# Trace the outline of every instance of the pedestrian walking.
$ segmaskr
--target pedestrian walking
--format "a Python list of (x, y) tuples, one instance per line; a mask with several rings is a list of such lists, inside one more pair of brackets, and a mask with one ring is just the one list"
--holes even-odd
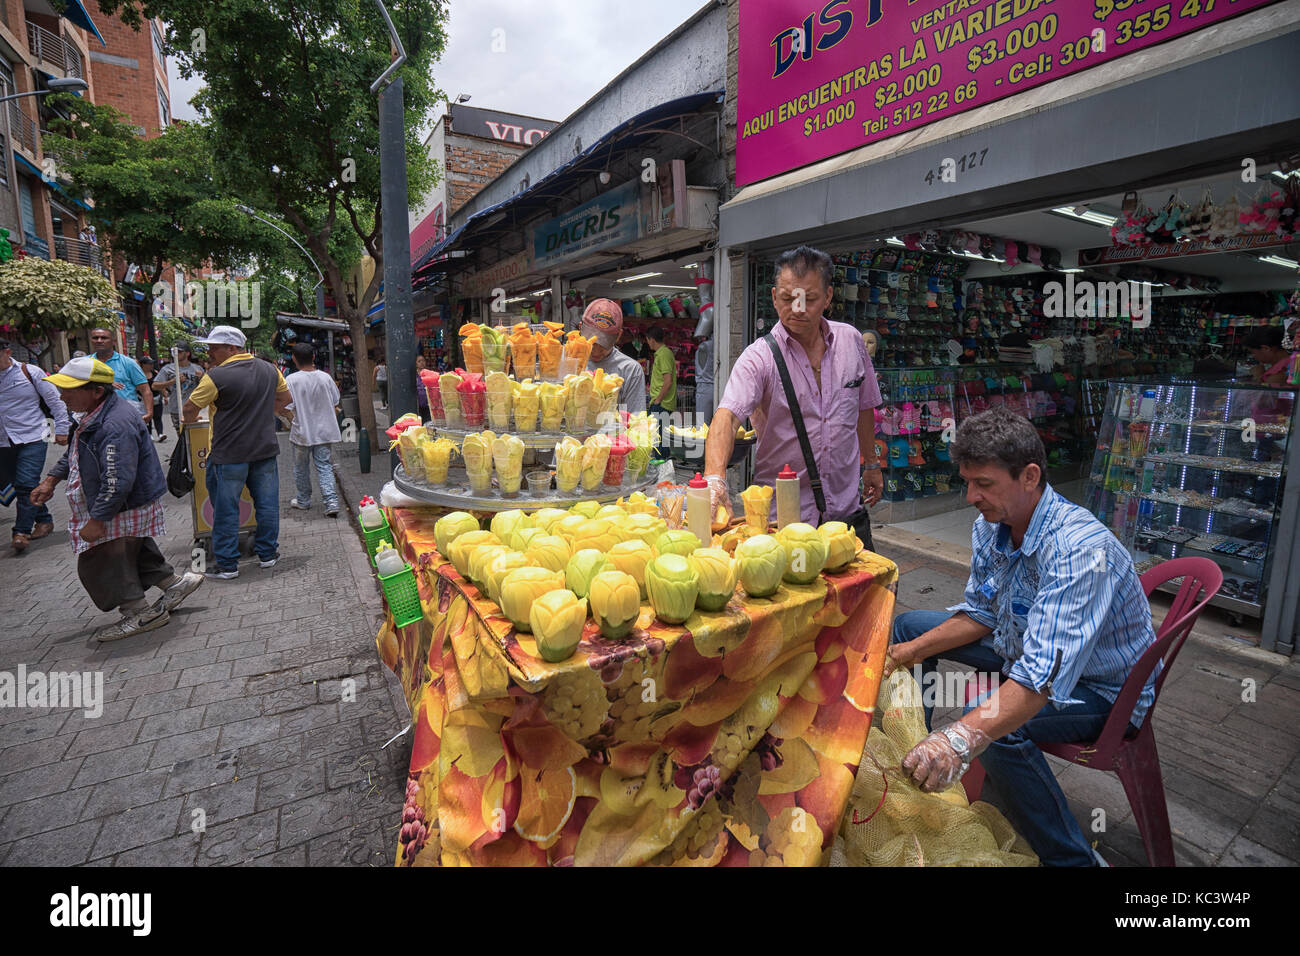
[[(47, 536), (53, 531), (53, 518), (46, 506), (33, 504), (28, 497), (41, 480), (50, 437), (59, 445), (66, 445), (72, 422), (57, 388), (46, 379), (44, 370), (13, 359), (9, 340), (0, 339), (0, 488), (11, 485), (16, 495), (15, 504), (16, 516), (10, 544), (16, 553), (24, 552), (31, 542)], [(53, 436), (47, 433), (52, 422)]]
[(239, 503), (243, 488), (248, 486), (256, 514), (254, 549), (262, 568), (271, 568), (278, 562), (279, 496), (277, 459), (279, 447), (275, 431), (275, 416), (292, 417), (288, 407), (292, 398), (283, 376), (275, 366), (248, 353), (244, 334), (233, 326), (217, 325), (200, 343), (207, 346), (213, 364), (183, 405), (183, 422), (196, 422), (202, 408), (211, 406), (211, 445), (206, 464), (206, 485), (213, 508), (212, 547), (217, 565), (206, 576), (219, 579), (237, 578)]
[[(191, 359), (191, 348), (188, 342), (180, 341), (174, 345), (176, 360), (168, 363), (159, 369), (154, 381), (153, 389), (163, 391), (165, 397), (166, 407), (178, 436), (181, 434), (181, 411), (184, 401), (188, 399), (200, 380), (205, 370)], [(180, 380), (180, 392), (175, 391), (178, 375)]]
[(331, 455), (332, 443), (341, 440), (336, 408), (340, 400), (340, 393), (332, 378), (326, 372), (315, 369), (312, 345), (299, 342), (293, 346), (292, 353), (297, 370), (285, 379), (292, 397), (293, 418), (289, 438), (294, 454), (294, 471), (297, 496), (289, 502), (294, 509), (309, 510), (311, 506), (311, 469), (315, 469), (326, 516), (337, 518), (339, 507)]
[(97, 359), (107, 365), (114, 373), (114, 387), (123, 393), (122, 397), (138, 411), (143, 421), (147, 422), (153, 418), (153, 405), (152, 394), (148, 381), (140, 365), (132, 358), (117, 352), (113, 344), (113, 334), (110, 329), (101, 327), (92, 330), (90, 336), (91, 346)]
[(427, 424), (431, 419), (427, 392), (420, 378), (420, 373), (429, 366), (425, 357), (422, 353), (416, 357), (416, 376), (415, 389), (417, 397), (417, 404), (421, 422)]
[[(165, 477), (142, 420), (114, 387), (114, 373), (106, 364), (88, 356), (72, 360), (47, 380), (57, 387), (65, 406), (84, 415), (60, 461), (29, 495), (32, 505), (43, 506), (53, 495), (58, 483), (66, 479), (70, 516), (67, 529), (77, 558), (78, 575), (87, 593), (100, 611), (120, 610), (121, 620), (96, 632), (97, 639), (106, 643), (165, 626), (172, 611), (204, 581), (194, 572), (177, 573), (166, 561), (154, 539), (165, 532), (162, 498), (166, 490)], [(154, 586), (163, 593), (152, 605), (146, 601), (145, 593)]]
[(377, 361), (374, 367), (372, 375), (372, 388), (380, 392), (381, 398), (381, 404), (383, 408), (388, 408), (388, 371), (384, 360), (381, 356)]
[(156, 441), (160, 443), (167, 440), (164, 430), (163, 417), (163, 408), (164, 396), (159, 390), (156, 384), (157, 376), (154, 360), (147, 355), (138, 360), (142, 370), (147, 379), (152, 396), (152, 417), (146, 424), (147, 430), (153, 433)]

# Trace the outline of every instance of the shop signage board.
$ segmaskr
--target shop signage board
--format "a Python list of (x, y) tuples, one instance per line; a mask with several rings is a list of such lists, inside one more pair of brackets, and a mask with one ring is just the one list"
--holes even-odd
[(555, 217), (540, 224), (533, 231), (533, 258), (537, 268), (548, 268), (556, 264), (586, 255), (594, 251), (620, 245), (639, 238), (639, 181), (633, 180), (610, 189), (562, 216)]
[(451, 104), (451, 130), (456, 133), (530, 146), (539, 141), (557, 126), (557, 122), (461, 105)]
[(522, 277), (534, 271), (530, 247), (525, 249), (482, 270), (475, 272), (463, 279), (462, 288), (459, 294), (473, 298), (490, 295), (493, 289), (498, 288), (513, 291), (512, 284)]
[(909, 131), (1196, 31), (1278, 0), (877, 0), (740, 0), (736, 183), (744, 185)]
[(1294, 242), (1294, 236), (1283, 239), (1271, 234), (1235, 235), (1221, 240), (1198, 240), (1185, 242), (1163, 243), (1135, 246), (1107, 246), (1080, 250), (1078, 256), (1079, 266), (1094, 266), (1232, 252), (1251, 252), (1274, 247), (1284, 247)]

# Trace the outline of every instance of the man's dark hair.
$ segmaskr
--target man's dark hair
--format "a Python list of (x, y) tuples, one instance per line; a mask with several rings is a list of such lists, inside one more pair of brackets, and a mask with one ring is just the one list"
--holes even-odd
[(139, 364), (144, 365), (153, 365), (154, 361), (151, 357), (146, 355), (140, 358)]
[(1004, 408), (994, 408), (967, 418), (959, 428), (950, 452), (951, 460), (959, 466), (965, 464), (977, 465), (994, 464), (1006, 468), (1013, 479), (1018, 478), (1028, 464), (1037, 464), (1040, 470), (1039, 488), (1046, 485), (1047, 456), (1042, 441), (1032, 423), (1026, 418)]
[(1275, 348), (1281, 348), (1285, 330), (1280, 326), (1263, 326), (1252, 328), (1244, 343), (1246, 348), (1251, 349), (1270, 347)]
[(0, 337), (0, 351), (2, 351), (11, 348), (10, 342), (6, 339)]
[(832, 259), (827, 253), (805, 245), (801, 245), (795, 249), (784, 252), (775, 259), (775, 273), (778, 277), (782, 269), (790, 269), (797, 278), (813, 272), (820, 276), (825, 287), (831, 288), (834, 273)]
[(651, 338), (662, 343), (666, 342), (664, 327), (656, 325), (649, 328), (646, 333), (646, 338)]
[(299, 342), (295, 344), (292, 349), (292, 355), (294, 360), (299, 366), (314, 365), (314, 350), (312, 346), (308, 344)]
[(187, 341), (181, 340), (174, 343), (174, 347), (178, 352), (184, 352), (193, 355), (191, 346)]

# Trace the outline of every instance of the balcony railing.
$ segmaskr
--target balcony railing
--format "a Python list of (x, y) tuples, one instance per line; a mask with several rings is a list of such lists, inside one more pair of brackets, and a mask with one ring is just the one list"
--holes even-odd
[(34, 156), (36, 152), (36, 124), (20, 107), (17, 101), (10, 101), (10, 123), (15, 147), (22, 148)]
[(57, 258), (104, 272), (104, 257), (102, 248), (98, 245), (85, 240), (60, 236), (55, 236), (54, 241), (54, 253)]
[(82, 62), (79, 50), (71, 43), (61, 36), (29, 20), (27, 26), (29, 48), (38, 60), (59, 70), (67, 77), (84, 78)]

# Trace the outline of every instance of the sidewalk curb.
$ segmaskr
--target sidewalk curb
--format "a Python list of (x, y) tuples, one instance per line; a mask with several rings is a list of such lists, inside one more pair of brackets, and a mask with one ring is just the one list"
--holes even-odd
[(956, 545), (940, 539), (911, 532), (902, 531), (887, 525), (872, 527), (872, 536), (878, 553), (896, 562), (901, 559), (929, 565), (962, 576), (969, 576), (972, 553), (969, 547)]

